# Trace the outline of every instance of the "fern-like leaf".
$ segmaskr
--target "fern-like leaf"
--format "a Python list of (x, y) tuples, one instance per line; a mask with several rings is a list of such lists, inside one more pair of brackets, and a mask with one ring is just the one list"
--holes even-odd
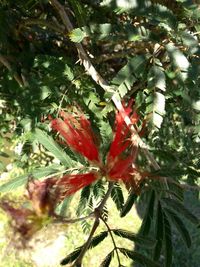
[(105, 258), (102, 263), (101, 263), (99, 267), (108, 267), (109, 266), (114, 255), (114, 251), (111, 251)]
[(160, 265), (154, 261), (148, 258), (142, 254), (139, 253), (134, 251), (123, 248), (119, 248), (120, 252), (123, 254), (127, 257), (145, 266), (152, 267), (159, 267)]
[(180, 234), (185, 244), (188, 248), (191, 247), (191, 243), (192, 243), (190, 235), (182, 220), (173, 212), (170, 209), (166, 208), (164, 210), (166, 215), (167, 215), (168, 218), (171, 222), (176, 228), (177, 230)]
[(119, 184), (117, 182), (114, 186), (114, 188), (113, 188), (111, 193), (111, 197), (115, 204), (118, 210), (121, 211), (123, 207), (124, 203), (124, 199), (122, 190)]
[(193, 223), (193, 224), (198, 225), (199, 221), (199, 219), (193, 214), (179, 201), (174, 199), (168, 198), (162, 198), (163, 205), (164, 203), (166, 207), (171, 209), (171, 208), (175, 211), (179, 213), (180, 213), (181, 216), (183, 216)]
[(165, 214), (163, 213), (164, 230), (164, 241), (163, 239), (164, 246), (163, 244), (165, 259), (164, 266), (167, 267), (171, 267), (172, 261), (172, 238), (171, 227), (169, 222)]
[(95, 247), (99, 244), (108, 236), (108, 232), (106, 231), (104, 231), (102, 232), (96, 236), (92, 238), (89, 248), (91, 249)]
[(80, 254), (82, 249), (83, 249), (83, 246), (76, 248), (75, 250), (62, 260), (60, 264), (63, 265), (65, 265), (71, 263), (77, 259)]
[(153, 259), (156, 260), (158, 260), (160, 256), (162, 247), (164, 226), (163, 225), (163, 216), (162, 207), (160, 203), (160, 201), (158, 201), (157, 204), (156, 216), (155, 229), (155, 235), (157, 242), (154, 251)]
[(112, 232), (116, 235), (123, 238), (127, 239), (134, 242), (140, 246), (146, 248), (150, 248), (151, 250), (154, 246), (155, 248), (155, 243), (156, 241), (149, 238), (144, 238), (137, 235), (129, 231), (121, 229), (113, 229)]
[(137, 198), (137, 195), (132, 192), (134, 191), (131, 191), (128, 197), (128, 198), (125, 203), (121, 211), (120, 216), (121, 217), (123, 217), (127, 215), (127, 214), (131, 209), (135, 202)]
[(149, 201), (146, 208), (145, 214), (140, 231), (140, 234), (145, 236), (148, 235), (148, 234), (150, 230), (153, 217), (154, 211), (155, 196), (155, 192), (153, 189), (149, 194)]

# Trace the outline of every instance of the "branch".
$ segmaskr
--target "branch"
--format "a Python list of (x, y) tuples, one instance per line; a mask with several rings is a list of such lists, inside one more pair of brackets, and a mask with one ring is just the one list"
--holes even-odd
[[(13, 70), (9, 62), (8, 61), (4, 56), (0, 54), (0, 61), (9, 71), (13, 71)], [(22, 87), (24, 86), (24, 83), (21, 77), (15, 72), (13, 75), (14, 78), (18, 84)]]
[(92, 229), (88, 238), (80, 254), (76, 260), (73, 265), (75, 267), (81, 267), (82, 260), (86, 252), (89, 247), (93, 236), (95, 232), (99, 225), (99, 220), (101, 217), (101, 215), (103, 208), (105, 205), (112, 191), (114, 184), (115, 183), (110, 182), (108, 188), (108, 189), (106, 193), (99, 206), (95, 209), (94, 213), (95, 219)]
[[(120, 98), (119, 94), (115, 92), (115, 87), (109, 85), (105, 79), (98, 73), (90, 60), (82, 45), (83, 44), (75, 43), (79, 56), (80, 59), (82, 63), (86, 70), (95, 82), (103, 88), (106, 92), (110, 92), (113, 93), (112, 98), (111, 98), (116, 107), (121, 113), (123, 117), (126, 124), (131, 128), (133, 140), (132, 140), (134, 144), (141, 147), (142, 150), (145, 155), (155, 170), (159, 170), (161, 168), (160, 167), (153, 157), (151, 153), (149, 151), (147, 146), (142, 140), (139, 136), (130, 119), (126, 114), (122, 104), (120, 100)], [(72, 24), (63, 6), (56, 0), (50, 0), (50, 2), (54, 7), (57, 11), (67, 31), (70, 32), (74, 29)]]
[(71, 219), (65, 219), (65, 218), (61, 216), (57, 216), (57, 220), (56, 218), (53, 222), (54, 224), (58, 224), (63, 223), (70, 224), (85, 220), (89, 218), (95, 217), (94, 216), (94, 212), (92, 212), (88, 215), (83, 217)]

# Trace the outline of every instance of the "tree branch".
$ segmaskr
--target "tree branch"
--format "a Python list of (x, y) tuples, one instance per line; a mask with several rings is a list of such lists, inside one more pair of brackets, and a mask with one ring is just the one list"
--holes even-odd
[[(88, 73), (96, 83), (102, 87), (106, 92), (110, 92), (113, 93), (112, 98), (111, 98), (116, 107), (121, 113), (123, 117), (126, 124), (131, 128), (133, 140), (132, 141), (135, 145), (140, 146), (143, 152), (155, 170), (159, 170), (161, 168), (160, 167), (153, 157), (151, 153), (149, 151), (146, 144), (145, 144), (139, 136), (130, 119), (129, 116), (127, 116), (122, 104), (120, 100), (120, 97), (118, 93), (116, 93), (115, 87), (109, 85), (105, 79), (98, 73), (90, 60), (82, 45), (82, 44), (77, 43), (73, 44), (76, 46), (79, 56), (80, 59), (83, 65)], [(54, 7), (57, 11), (67, 31), (70, 32), (73, 30), (73, 26), (63, 6), (56, 0), (50, 0), (50, 2)]]
[[(4, 56), (0, 54), (0, 61), (9, 71), (13, 71), (13, 70), (9, 62), (8, 61)], [(22, 87), (24, 86), (24, 83), (22, 78), (16, 73), (14, 73), (13, 76), (17, 83)]]

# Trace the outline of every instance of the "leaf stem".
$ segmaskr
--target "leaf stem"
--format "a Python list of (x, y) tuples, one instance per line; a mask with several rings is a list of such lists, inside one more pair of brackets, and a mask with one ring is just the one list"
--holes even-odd
[(89, 215), (82, 217), (76, 218), (66, 219), (62, 217), (58, 216), (58, 219), (56, 219), (52, 222), (55, 224), (64, 223), (70, 224), (78, 222), (84, 220), (94, 217), (94, 212), (90, 213)]

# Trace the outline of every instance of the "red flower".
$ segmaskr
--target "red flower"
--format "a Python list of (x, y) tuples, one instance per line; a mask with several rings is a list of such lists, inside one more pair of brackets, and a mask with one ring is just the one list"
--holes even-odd
[(62, 200), (67, 196), (74, 194), (76, 192), (82, 188), (83, 188), (94, 182), (99, 178), (99, 174), (96, 172), (89, 172), (91, 173), (80, 174), (76, 174), (66, 175), (59, 179), (57, 179), (56, 185), (60, 190), (60, 194), (59, 199)]
[[(116, 115), (115, 126), (115, 135), (110, 147), (104, 167), (101, 163), (99, 156), (98, 148), (96, 144), (94, 135), (91, 128), (90, 122), (86, 119), (84, 115), (79, 113), (77, 117), (62, 111), (60, 114), (63, 119), (58, 118), (53, 120), (51, 124), (53, 129), (59, 132), (61, 136), (65, 139), (65, 141), (74, 151), (78, 152), (84, 156), (90, 161), (97, 164), (100, 170), (100, 173), (110, 180), (115, 181), (121, 180), (126, 184), (135, 185), (131, 180), (134, 180), (135, 170), (134, 160), (137, 156), (138, 151), (137, 147), (132, 146), (130, 127), (126, 125), (124, 120), (125, 116), (129, 116), (133, 124), (137, 122), (139, 118), (136, 112), (132, 112), (131, 106), (132, 100), (126, 108), (125, 106), (123, 111), (118, 111)], [(93, 173), (70, 175), (64, 176), (58, 180), (56, 184), (58, 187), (62, 186), (63, 196), (66, 196), (72, 194), (95, 181), (99, 178), (99, 172), (91, 172)]]
[(95, 140), (91, 127), (90, 123), (83, 114), (79, 114), (77, 118), (76, 118), (70, 114), (63, 111), (60, 114), (63, 119), (63, 120), (59, 118), (52, 120), (51, 125), (53, 130), (55, 130), (60, 133), (60, 135), (64, 138), (66, 142), (72, 149), (86, 157), (88, 160), (93, 161), (98, 163), (100, 162), (99, 157), (98, 148), (95, 142)]

